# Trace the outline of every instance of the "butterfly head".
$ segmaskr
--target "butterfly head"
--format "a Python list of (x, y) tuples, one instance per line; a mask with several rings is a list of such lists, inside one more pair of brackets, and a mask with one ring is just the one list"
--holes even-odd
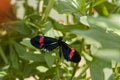
[(58, 41), (62, 41), (63, 37), (59, 37)]
[(39, 36), (37, 36), (35, 37), (30, 40), (31, 44), (37, 48), (39, 48)]

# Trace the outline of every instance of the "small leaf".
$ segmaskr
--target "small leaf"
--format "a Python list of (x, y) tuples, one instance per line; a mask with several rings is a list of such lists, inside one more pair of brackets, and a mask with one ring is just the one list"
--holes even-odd
[(75, 29), (85, 30), (89, 29), (87, 28), (89, 27), (81, 23), (76, 24), (72, 25), (65, 25), (57, 23), (55, 23), (55, 27), (54, 28), (63, 32), (69, 32)]
[(111, 63), (105, 61), (100, 59), (94, 58), (94, 59), (90, 65), (90, 69), (91, 75), (92, 80), (114, 80), (113, 71), (112, 70)]
[(38, 70), (36, 70), (36, 67), (40, 65), (40, 62), (34, 62), (30, 63), (27, 63), (24, 65), (23, 74), (26, 78), (27, 77), (31, 75), (32, 74), (37, 74)]
[(96, 0), (93, 5), (93, 7), (94, 7), (103, 3), (107, 1), (105, 0)]
[(45, 59), (48, 66), (51, 67), (52, 67), (52, 66), (55, 60), (53, 55), (52, 57), (52, 55), (48, 53), (48, 55), (46, 52), (45, 57)]
[[(60, 13), (70, 13), (77, 12), (77, 8), (72, 4), (74, 2), (71, 0), (64, 0), (66, 1), (62, 0), (58, 0), (58, 1), (55, 6), (55, 9)], [(67, 4), (67, 5), (66, 6), (66, 4)]]
[(86, 13), (86, 1), (84, 0), (78, 0), (79, 2), (79, 7), (81, 14), (85, 15)]
[[(116, 18), (112, 19), (114, 18), (112, 18), (98, 17), (96, 18), (92, 17), (88, 17), (88, 22), (91, 26), (93, 28), (97, 28), (98, 27), (106, 30), (110, 30), (108, 29), (115, 31), (113, 30), (120, 29), (120, 27), (119, 23), (115, 22), (116, 20)], [(116, 16), (118, 20), (120, 17), (120, 16)], [(114, 15), (114, 17), (115, 17), (115, 16)]]
[(44, 58), (43, 54), (35, 54), (32, 52), (26, 52), (25, 48), (21, 45), (17, 43), (16, 42), (14, 46), (15, 48), (15, 49), (18, 54), (20, 58), (27, 60), (31, 60), (39, 62), (44, 62), (45, 61)]
[(10, 57), (11, 63), (13, 68), (18, 70), (20, 65), (19, 64), (18, 57), (15, 52), (15, 51), (12, 47), (11, 45), (10, 50)]
[[(108, 61), (113, 61), (113, 60), (117, 62), (120, 62), (120, 50), (115, 48), (113, 49), (102, 48), (98, 49), (98, 50), (94, 52), (93, 48), (92, 51), (93, 55), (101, 59)], [(95, 49), (95, 48), (94, 47), (94, 49)]]
[[(108, 32), (108, 33), (104, 30), (100, 28), (96, 27), (96, 29), (91, 29), (83, 31), (81, 30), (72, 30), (71, 32), (75, 34), (79, 35), (85, 38), (86, 38), (86, 39), (91, 41), (91, 43), (94, 42), (98, 42), (101, 46), (98, 48), (102, 47), (103, 48), (120, 48), (119, 44), (120, 42), (120, 36), (117, 35), (111, 32)], [(96, 46), (95, 44), (94, 46)]]
[(31, 45), (30, 40), (31, 39), (25, 38), (27, 39), (23, 39), (21, 43), (20, 41), (21, 44), (31, 48), (35, 48)]
[(13, 23), (12, 26), (14, 27), (11, 27), (12, 29), (18, 32), (23, 35), (30, 36), (32, 32), (28, 26), (22, 21), (17, 21)]

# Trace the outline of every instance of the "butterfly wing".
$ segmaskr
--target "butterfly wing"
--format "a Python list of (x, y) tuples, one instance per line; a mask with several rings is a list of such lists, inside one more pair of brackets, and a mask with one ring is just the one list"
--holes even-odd
[(79, 54), (74, 48), (70, 48), (65, 42), (61, 42), (60, 48), (61, 46), (61, 52), (62, 52), (64, 57), (67, 61), (71, 61), (77, 63), (81, 60), (81, 58)]
[(37, 48), (44, 49), (50, 51), (54, 49), (58, 46), (57, 39), (51, 38), (52, 37), (41, 36), (37, 36), (33, 38), (30, 40), (30, 41), (33, 46)]

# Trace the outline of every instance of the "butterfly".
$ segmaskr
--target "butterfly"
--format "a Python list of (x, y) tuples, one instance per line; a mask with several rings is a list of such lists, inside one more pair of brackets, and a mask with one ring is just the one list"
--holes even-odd
[(57, 41), (57, 39), (45, 36), (37, 36), (33, 37), (30, 41), (33, 46), (37, 48), (44, 49), (46, 51), (51, 51), (59, 46), (60, 50), (60, 54), (59, 52), (61, 58), (61, 54), (63, 54), (64, 58), (68, 61), (69, 61), (77, 63), (81, 60), (80, 54), (73, 48), (71, 48), (68, 44), (63, 41), (62, 42), (62, 37), (60, 37)]

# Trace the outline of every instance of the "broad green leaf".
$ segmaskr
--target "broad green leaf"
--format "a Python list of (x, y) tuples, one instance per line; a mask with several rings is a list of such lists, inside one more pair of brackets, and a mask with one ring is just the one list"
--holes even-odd
[(94, 58), (95, 59), (91, 62), (93, 63), (90, 63), (89, 67), (90, 65), (90, 71), (92, 80), (114, 80), (113, 71), (112, 70), (111, 63), (109, 63), (105, 61), (100, 59)]
[(54, 37), (59, 37), (64, 35), (62, 34), (61, 31), (56, 30), (52, 28), (46, 32), (45, 36)]
[(93, 3), (93, 7), (94, 7), (103, 3), (107, 1), (105, 0), (95, 0), (94, 5)]
[(78, 0), (79, 5), (80, 13), (84, 15), (86, 14), (86, 4), (85, 0)]
[[(73, 0), (58, 0), (55, 5), (55, 9), (60, 13), (70, 13), (77, 12), (77, 8), (72, 4), (73, 2)], [(66, 6), (66, 4), (67, 4), (67, 5)]]
[(48, 22), (47, 22), (44, 24), (45, 30), (44, 32), (46, 33), (48, 31), (53, 27), (53, 25), (50, 21)]
[[(97, 50), (96, 51), (92, 49), (92, 51), (93, 55), (101, 59), (108, 61), (113, 61), (120, 62), (120, 50), (116, 48), (112, 49), (107, 48), (109, 49), (105, 48), (101, 48)], [(95, 49), (95, 48), (94, 47), (94, 49)]]
[(31, 48), (35, 48), (31, 45), (30, 40), (29, 38), (26, 38), (21, 41), (23, 42), (20, 42), (21, 44)]
[(37, 69), (38, 70), (42, 73), (46, 72), (48, 69), (47, 67), (43, 66), (38, 66)]
[(45, 61), (44, 58), (43, 54), (35, 54), (32, 52), (26, 52), (25, 48), (21, 45), (17, 43), (16, 42), (14, 46), (16, 51), (20, 58), (27, 60), (31, 60), (39, 62), (44, 62)]
[(47, 22), (44, 26), (45, 26), (45, 33), (44, 31), (45, 35), (45, 36), (56, 37), (63, 36), (63, 35), (60, 31), (53, 29), (53, 24), (51, 22)]
[[(96, 7), (94, 7), (98, 14), (102, 16), (109, 16), (109, 14), (114, 13), (115, 13), (115, 11), (116, 5), (113, 4), (105, 0), (104, 2), (104, 0), (103, 1), (102, 4), (96, 5), (97, 4), (93, 5)], [(102, 1), (102, 0), (98, 0), (99, 2)]]
[(8, 74), (4, 71), (0, 71), (0, 79), (6, 75)]
[(98, 42), (100, 46), (99, 45), (99, 49), (100, 47), (105, 48), (120, 48), (120, 44), (119, 46), (120, 40), (120, 36), (117, 35), (111, 32), (107, 32), (104, 30), (100, 28), (95, 28), (97, 29), (92, 29), (81, 31), (83, 30), (72, 30), (71, 32), (78, 35), (83, 37), (86, 38), (86, 39), (91, 41), (92, 42)]
[(50, 53), (46, 53), (45, 55), (45, 59), (48, 66), (51, 67), (52, 67), (52, 66), (54, 63), (55, 59), (53, 58), (56, 56), (52, 56)]
[(55, 23), (55, 24), (54, 28), (63, 32), (69, 32), (75, 29), (86, 30), (88, 29), (88, 26), (85, 25), (80, 23), (78, 24), (70, 25), (66, 25)]
[(17, 21), (13, 23), (11, 28), (17, 32), (18, 32), (23, 35), (30, 36), (32, 32), (28, 26), (22, 21)]
[[(120, 27), (119, 23), (117, 23), (116, 19), (117, 21), (120, 17), (120, 16), (116, 15), (117, 18), (113, 18), (112, 16), (112, 18), (98, 17), (96, 18), (92, 17), (88, 17), (88, 22), (91, 26), (91, 27), (95, 28), (99, 27), (104, 29), (107, 30), (113, 30), (113, 31), (117, 29), (120, 29)], [(114, 17), (115, 17), (115, 16), (114, 15)]]
[(39, 79), (44, 80), (46, 79), (46, 76), (50, 78), (51, 80), (56, 74), (56, 67), (53, 67), (49, 68), (46, 72), (41, 74), (41, 78)]
[(11, 45), (10, 50), (10, 55), (11, 65), (14, 69), (18, 70), (20, 65), (19, 64), (18, 58), (17, 54), (16, 54), (14, 49), (13, 49)]
[(26, 63), (24, 66), (23, 73), (24, 77), (32, 76), (30, 75), (32, 74), (37, 74), (38, 72), (39, 71), (35, 68), (40, 65), (42, 64), (39, 62), (33, 62), (31, 63)]
[(8, 63), (7, 56), (6, 58), (3, 48), (2, 50), (2, 46), (0, 46), (0, 55), (3, 60), (5, 64), (9, 64)]

